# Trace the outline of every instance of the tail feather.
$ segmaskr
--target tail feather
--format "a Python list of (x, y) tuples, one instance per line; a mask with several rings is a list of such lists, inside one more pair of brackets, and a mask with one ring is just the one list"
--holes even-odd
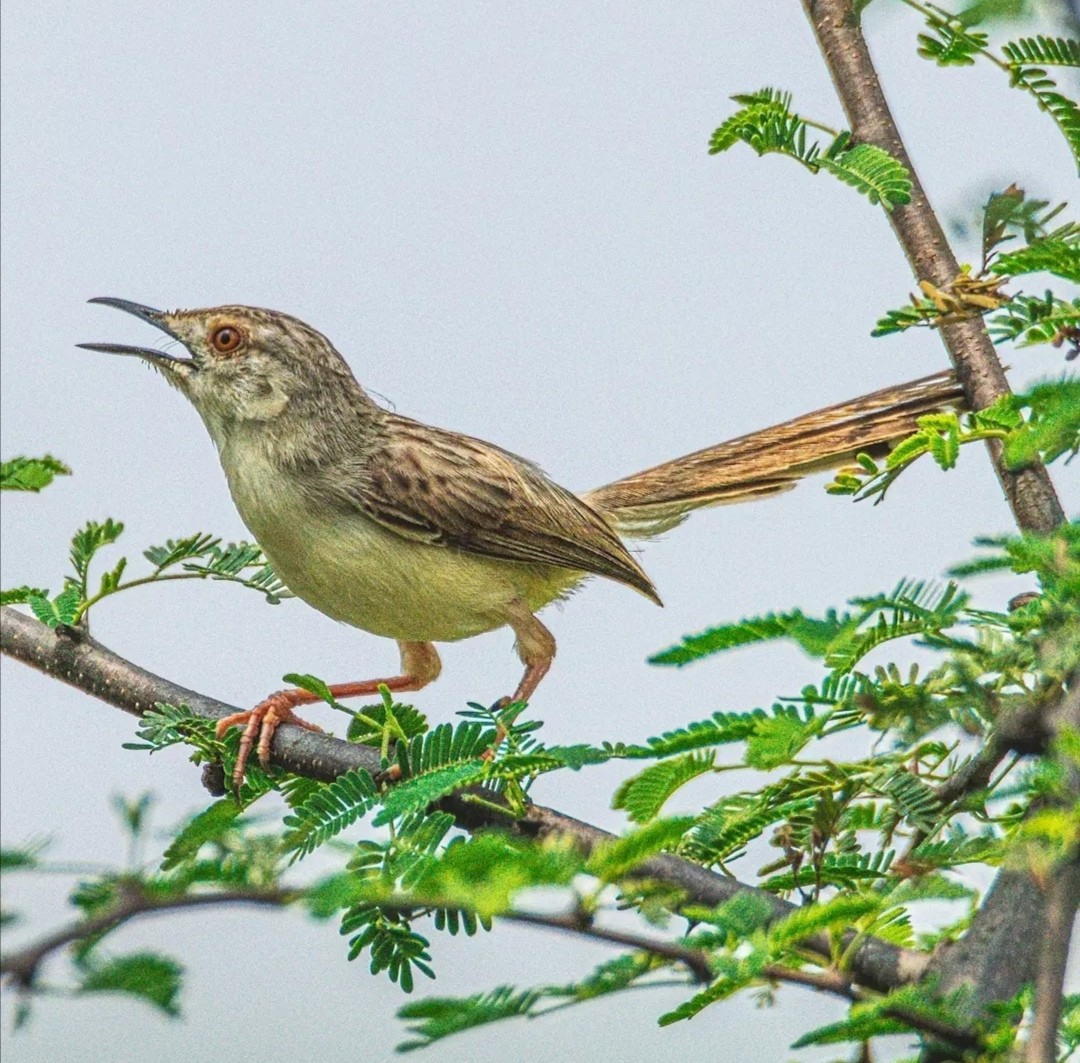
[(848, 464), (860, 451), (881, 457), (894, 442), (915, 430), (918, 417), (946, 408), (956, 408), (964, 403), (963, 391), (952, 372), (945, 372), (879, 391), (683, 456), (585, 493), (581, 498), (609, 518), (621, 534), (633, 538), (655, 536), (677, 525), (694, 509), (765, 497), (789, 490), (804, 476)]

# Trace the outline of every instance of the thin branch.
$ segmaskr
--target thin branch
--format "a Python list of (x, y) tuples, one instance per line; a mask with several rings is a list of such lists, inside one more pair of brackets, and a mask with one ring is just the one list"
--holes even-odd
[[(912, 180), (911, 201), (888, 212), (888, 218), (917, 280), (926, 280), (947, 291), (960, 272), (959, 264), (923, 189), (890, 112), (851, 0), (802, 0), (857, 143), (868, 143), (886, 151), (906, 167)], [(972, 409), (981, 410), (1011, 390), (981, 317), (942, 325), (939, 331)], [(1064, 513), (1045, 468), (1041, 464), (1011, 471), (1003, 464), (1001, 443), (988, 440), (994, 466), (1019, 529), (1046, 533), (1065, 521)]]
[(41, 965), (51, 954), (70, 945), (93, 938), (141, 916), (194, 908), (239, 904), (249, 904), (277, 907), (287, 905), (297, 898), (297, 892), (284, 890), (232, 890), (213, 893), (180, 895), (172, 898), (150, 897), (130, 883), (119, 905), (102, 915), (73, 922), (21, 950), (0, 958), (0, 975), (24, 991), (32, 989)]
[[(194, 714), (213, 721), (236, 712), (236, 708), (162, 678), (122, 658), (82, 632), (57, 632), (10, 607), (0, 607), (0, 651), (132, 715), (140, 715), (162, 702), (187, 706)], [(498, 828), (531, 838), (568, 837), (587, 856), (596, 846), (612, 841), (613, 834), (547, 807), (532, 804), (516, 819), (497, 794), (485, 791), (478, 795), (467, 788), (441, 801), (439, 806), (454, 815), (459, 826), (470, 831)], [(715, 908), (736, 896), (751, 894), (767, 905), (775, 921), (797, 910), (796, 906), (772, 894), (673, 855), (661, 853), (641, 862), (628, 877), (664, 883), (679, 890), (687, 903)], [(379, 751), (291, 726), (279, 728), (272, 744), (272, 763), (295, 774), (327, 782), (356, 767), (375, 773), (380, 770)], [(849, 968), (859, 984), (883, 992), (919, 980), (930, 962), (924, 953), (899, 947), (872, 937), (857, 946)], [(828, 960), (834, 943), (824, 933), (807, 939), (805, 947)]]
[(712, 981), (713, 975), (708, 962), (708, 955), (704, 951), (669, 942), (596, 926), (592, 921), (575, 912), (559, 915), (549, 915), (519, 911), (508, 911), (496, 917), (502, 920), (563, 931), (626, 947), (665, 959), (685, 964), (697, 982), (705, 984)]
[[(834, 970), (810, 971), (769, 963), (763, 970), (763, 976), (778, 981), (800, 985), (844, 998), (854, 1003), (864, 1002), (873, 999), (871, 995), (856, 988), (841, 973)], [(979, 1047), (979, 1039), (973, 1032), (958, 1029), (941, 1020), (902, 1008), (886, 1008), (883, 1013), (909, 1025), (914, 1029), (964, 1049)]]

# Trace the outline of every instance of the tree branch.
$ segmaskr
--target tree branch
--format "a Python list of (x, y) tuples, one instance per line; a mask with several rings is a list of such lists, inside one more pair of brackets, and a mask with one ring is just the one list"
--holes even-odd
[[(1072, 932), (1080, 905), (1080, 847), (1073, 845), (1062, 866), (1056, 869), (1047, 885), (1041, 946), (1035, 979), (1034, 1014), (1025, 1057), (1027, 1063), (1053, 1063), (1057, 1058), (1057, 1034), (1061, 1018), (1065, 976)], [(1051, 726), (1059, 735), (1066, 730), (1080, 737), (1080, 674), (1073, 674), (1070, 691), (1050, 716)], [(1059, 758), (1065, 777), (1063, 787), (1066, 797), (1066, 807), (1075, 807), (1080, 798), (1080, 764), (1064, 751)]]
[(89, 939), (141, 916), (194, 908), (238, 904), (252, 904), (266, 906), (282, 906), (293, 901), (298, 894), (285, 890), (233, 890), (201, 894), (186, 894), (171, 898), (153, 898), (130, 884), (120, 904), (110, 911), (89, 919), (78, 920), (23, 949), (0, 958), (0, 974), (22, 990), (32, 989), (40, 967), (50, 954), (76, 942)]
[[(122, 658), (82, 632), (55, 631), (10, 607), (0, 607), (0, 651), (132, 715), (140, 715), (161, 702), (187, 705), (194, 714), (213, 721), (236, 712), (236, 708), (166, 680)], [(454, 815), (459, 826), (470, 831), (498, 828), (532, 838), (569, 837), (585, 855), (615, 837), (608, 832), (544, 806), (530, 804), (518, 819), (500, 808), (498, 795), (485, 792), (481, 803), (467, 789), (442, 800), (440, 806)], [(275, 735), (271, 751), (274, 764), (290, 772), (327, 782), (356, 767), (377, 773), (381, 766), (378, 751), (292, 726), (282, 726)], [(680, 890), (687, 903), (715, 907), (740, 894), (753, 894), (769, 907), (773, 919), (779, 920), (797, 910), (796, 906), (774, 895), (670, 854), (658, 854), (642, 862), (629, 877), (664, 883)], [(858, 945), (850, 964), (851, 975), (862, 985), (882, 993), (920, 979), (929, 963), (927, 955), (868, 937)], [(809, 937), (802, 945), (828, 962), (834, 944), (823, 934)]]
[[(959, 273), (959, 265), (915, 171), (888, 106), (851, 0), (802, 0), (856, 142), (879, 146), (905, 165), (912, 181), (911, 201), (888, 212), (888, 218), (917, 280), (927, 280), (947, 291)], [(971, 987), (971, 1017), (984, 1016), (993, 1002), (1010, 999), (1032, 978), (1045, 919), (1045, 896), (1032, 875), (1006, 870), (999, 874), (963, 940), (936, 957), (933, 966), (944, 992), (961, 984)], [(940, 325), (940, 333), (972, 410), (982, 409), (1011, 390), (981, 317)], [(1046, 469), (1040, 463), (1012, 471), (1004, 465), (1001, 443), (993, 439), (987, 442), (995, 471), (1020, 530), (1046, 534), (1065, 521), (1064, 513)]]
[[(928, 280), (938, 287), (948, 291), (961, 270), (904, 146), (887, 103), (851, 0), (802, 0), (856, 141), (880, 147), (904, 164), (913, 182), (910, 203), (896, 206), (887, 216), (917, 280)], [(1012, 390), (980, 316), (940, 326), (940, 333), (972, 410), (982, 409)], [(1045, 468), (1040, 464), (1012, 471), (1003, 464), (1001, 443), (995, 440), (987, 441), (997, 475), (1017, 523), (1021, 530), (1046, 533), (1064, 521), (1064, 513)]]
[(558, 915), (549, 915), (519, 911), (508, 911), (497, 916), (496, 919), (563, 931), (626, 947), (651, 954), (662, 959), (684, 963), (698, 983), (708, 983), (714, 978), (708, 962), (708, 955), (704, 951), (661, 940), (596, 926), (590, 919), (575, 912)]

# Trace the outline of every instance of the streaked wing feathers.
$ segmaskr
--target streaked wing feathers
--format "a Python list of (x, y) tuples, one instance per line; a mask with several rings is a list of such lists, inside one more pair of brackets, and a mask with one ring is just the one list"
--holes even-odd
[(631, 586), (659, 603), (655, 588), (605, 518), (570, 492), (558, 486), (530, 462), (480, 440), (435, 428), (392, 414), (387, 417), (379, 444), (368, 455), (363, 467), (337, 477), (336, 493), (377, 523), (407, 538), (509, 561), (542, 564), (603, 575)]

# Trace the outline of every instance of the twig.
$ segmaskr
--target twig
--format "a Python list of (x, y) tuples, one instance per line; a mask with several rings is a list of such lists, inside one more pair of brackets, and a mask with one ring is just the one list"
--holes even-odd
[(92, 938), (141, 916), (194, 908), (236, 904), (251, 904), (276, 907), (288, 904), (298, 896), (297, 892), (284, 890), (233, 890), (214, 893), (180, 895), (172, 898), (156, 898), (147, 895), (130, 883), (117, 906), (108, 912), (92, 918), (77, 921), (12, 954), (0, 957), (0, 974), (22, 990), (32, 989), (41, 964), (54, 952), (74, 943)]
[[(0, 607), (0, 651), (129, 713), (139, 716), (161, 702), (188, 706), (194, 714), (213, 721), (235, 712), (236, 708), (166, 680), (122, 658), (83, 633), (57, 633), (10, 607)], [(500, 805), (498, 795), (484, 791), (479, 801), (466, 789), (439, 802), (463, 829), (474, 831), (495, 828), (512, 831), (530, 838), (569, 837), (586, 856), (597, 846), (612, 841), (613, 834), (542, 805), (529, 805), (518, 819)], [(752, 895), (768, 906), (775, 921), (797, 910), (796, 906), (774, 895), (670, 854), (657, 854), (638, 865), (628, 877), (659, 882), (676, 887), (688, 903), (714, 908), (738, 895)], [(376, 773), (380, 768), (378, 751), (286, 725), (277, 731), (272, 746), (272, 763), (296, 774), (328, 782), (356, 767)], [(857, 946), (849, 970), (861, 985), (883, 992), (919, 980), (929, 964), (927, 955), (870, 937)], [(812, 936), (803, 945), (828, 960), (834, 944), (825, 934)]]
[[(834, 970), (810, 971), (769, 963), (762, 971), (763, 976), (779, 981), (800, 985), (842, 997), (854, 1003), (864, 1002), (871, 999), (869, 994), (861, 991), (839, 972)], [(906, 1023), (917, 1030), (961, 1048), (976, 1048), (979, 1043), (978, 1036), (968, 1031), (960, 1030), (939, 1019), (902, 1008), (884, 1008), (884, 1014)]]
[(509, 911), (498, 915), (498, 919), (568, 932), (634, 949), (665, 959), (684, 963), (698, 983), (709, 983), (713, 977), (706, 952), (674, 943), (596, 926), (590, 919), (575, 912), (559, 915), (548, 915), (519, 911)]

